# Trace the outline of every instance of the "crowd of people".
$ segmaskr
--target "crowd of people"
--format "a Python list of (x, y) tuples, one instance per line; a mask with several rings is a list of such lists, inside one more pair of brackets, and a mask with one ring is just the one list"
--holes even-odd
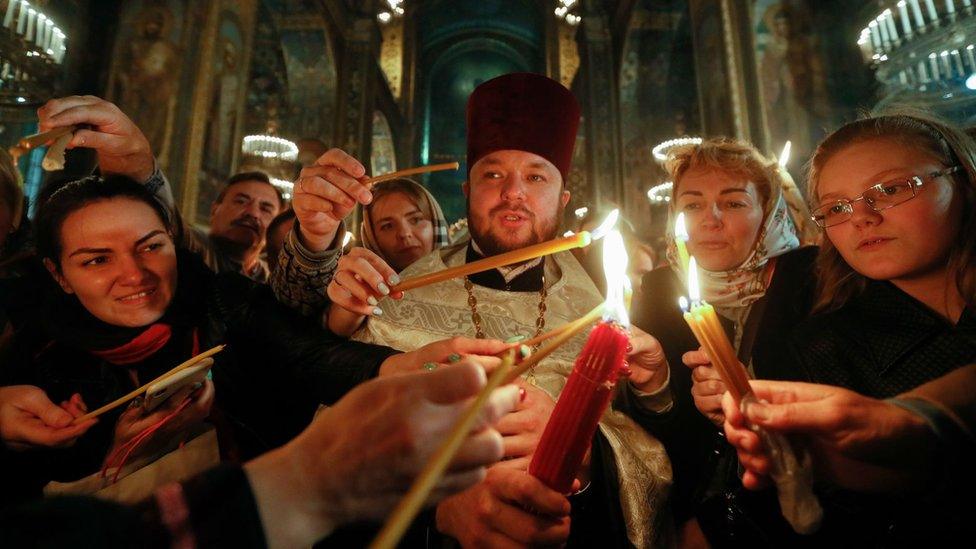
[[(94, 149), (99, 174), (70, 181), (50, 181), (35, 200), (32, 219), (10, 157), (0, 157), (0, 524), (4, 539), (23, 544), (298, 546), (367, 544), (508, 350), (523, 340), (575, 320), (602, 302), (606, 287), (592, 251), (559, 253), (403, 292), (394, 290), (402, 280), (543, 242), (561, 235), (580, 108), (569, 89), (543, 76), (520, 73), (489, 80), (474, 89), (467, 108), (467, 233), (453, 240), (437, 199), (418, 182), (400, 178), (370, 186), (363, 163), (334, 148), (299, 173), (289, 205), (264, 173), (246, 172), (230, 176), (211, 208), (208, 233), (183, 220), (143, 133), (112, 103), (90, 96), (53, 99), (38, 111), (41, 130), (78, 124), (68, 148)], [(637, 279), (627, 355), (628, 376), (600, 421), (571, 494), (558, 493), (528, 473), (529, 464), (586, 337), (575, 336), (515, 383), (496, 390), (403, 542), (409, 546), (509, 547), (535, 545), (668, 547), (826, 545), (894, 546), (958, 541), (971, 532), (976, 373), (976, 143), (964, 132), (923, 112), (880, 113), (842, 126), (821, 142), (810, 161), (808, 203), (798, 200), (789, 174), (749, 143), (719, 136), (669, 150), (666, 169), (673, 182), (669, 227), (683, 213), (704, 300), (713, 305), (742, 365), (751, 373), (754, 398), (737, 407), (712, 360), (680, 315), (688, 274), (669, 231), (667, 260)], [(813, 474), (824, 517), (816, 533), (798, 535), (784, 518), (771, 476), (774, 461), (759, 429), (786, 434)], [(149, 409), (148, 396), (90, 418), (90, 414), (191, 358), (220, 344), (208, 377)], [(358, 246), (345, 245), (355, 209), (361, 210)], [(651, 263), (654, 251), (634, 240), (630, 253)], [(809, 223), (819, 226), (820, 238), (811, 243)]]

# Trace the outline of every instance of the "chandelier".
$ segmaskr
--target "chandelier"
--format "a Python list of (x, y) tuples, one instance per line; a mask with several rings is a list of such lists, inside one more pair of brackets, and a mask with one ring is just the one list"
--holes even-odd
[(54, 94), (59, 75), (59, 66), (63, 63), (66, 52), (66, 36), (51, 18), (25, 0), (7, 0), (0, 32), (0, 106), (12, 107), (33, 105)]
[(245, 136), (242, 141), (242, 151), (244, 158), (242, 165), (242, 171), (258, 170), (267, 174), (272, 184), (281, 189), (284, 199), (290, 199), (293, 191), (293, 179), (297, 164), (298, 146), (293, 142), (277, 136), (268, 134)]
[(668, 181), (652, 187), (647, 191), (648, 199), (653, 203), (671, 202), (671, 193), (673, 186), (673, 182)]
[(680, 137), (662, 142), (652, 148), (652, 154), (655, 160), (662, 163), (667, 159), (667, 155), (670, 150), (675, 147), (692, 144), (696, 145), (702, 143), (702, 137)]
[(556, 17), (565, 21), (572, 26), (578, 25), (581, 21), (581, 16), (569, 12), (578, 2), (578, 0), (557, 0), (557, 6), (554, 11)]
[(972, 103), (973, 99), (965, 88), (976, 89), (976, 79), (972, 78), (976, 71), (976, 20), (973, 0), (902, 0), (891, 2), (860, 31), (857, 42), (866, 61), (876, 69), (876, 77), (885, 87), (885, 97), (882, 102), (896, 101), (902, 96), (927, 99), (940, 102), (935, 108), (942, 109)]
[(395, 18), (403, 17), (405, 11), (403, 7), (404, 0), (384, 0), (387, 7), (378, 12), (377, 17), (378, 21), (383, 24), (389, 23), (391, 21)]

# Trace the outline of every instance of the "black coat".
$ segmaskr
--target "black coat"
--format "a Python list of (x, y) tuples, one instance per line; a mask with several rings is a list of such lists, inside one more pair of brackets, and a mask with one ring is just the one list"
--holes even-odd
[[(811, 381), (844, 387), (874, 398), (889, 398), (908, 391), (962, 366), (976, 362), (976, 311), (967, 306), (956, 325), (952, 324), (888, 282), (868, 282), (865, 291), (838, 310), (811, 318), (795, 331), (792, 342), (797, 360)], [(973, 486), (939, 492), (939, 482), (934, 482), (932, 493), (908, 497), (872, 496), (823, 487), (820, 494), (826, 510), (823, 536), (837, 531), (851, 544), (879, 546), (901, 546), (952, 543), (973, 535)], [(946, 479), (943, 474), (941, 484), (972, 483), (972, 475)], [(963, 468), (972, 471), (974, 455), (963, 456)], [(948, 494), (966, 493), (965, 501), (952, 500)]]
[[(698, 349), (698, 344), (683, 318), (678, 305), (679, 296), (687, 294), (686, 289), (669, 266), (647, 273), (643, 279), (639, 299), (632, 313), (633, 323), (659, 340), (666, 354), (670, 368), (670, 384), (674, 405), (668, 413), (648, 414), (627, 398), (628, 392), (622, 390), (623, 407), (646, 429), (664, 444), (672, 463), (674, 479), (671, 502), (678, 526), (698, 514), (703, 501), (727, 491), (742, 491), (735, 469), (734, 450), (725, 441), (722, 431), (696, 409), (690, 392), (692, 387), (691, 370), (680, 360), (685, 352)], [(751, 350), (741, 349), (739, 358), (746, 364), (751, 359), (757, 379), (803, 380), (803, 373), (790, 365), (789, 331), (808, 316), (812, 303), (814, 288), (813, 264), (818, 248), (806, 247), (789, 252), (777, 258), (773, 277), (764, 297), (754, 304), (745, 328), (746, 332), (756, 331)], [(731, 323), (720, 317), (731, 339), (733, 333)], [(776, 519), (774, 530), (785, 525)], [(770, 511), (775, 519), (779, 509)]]
[[(382, 362), (397, 351), (390, 348), (342, 340), (325, 332), (311, 319), (304, 317), (277, 303), (270, 289), (234, 273), (212, 274), (195, 255), (180, 253), (179, 299), (189, 303), (186, 315), (198, 334), (200, 351), (225, 342), (229, 347), (214, 357), (213, 378), (216, 389), (215, 406), (228, 433), (234, 442), (234, 457), (244, 460), (283, 444), (306, 427), (319, 403), (332, 404), (356, 385), (376, 376)], [(61, 339), (52, 338), (52, 329), (72, 329), (52, 319), (47, 328), (27, 324), (17, 331), (12, 362), (3, 366), (3, 384), (33, 384), (45, 390), (53, 402), (65, 400), (78, 391), (92, 410), (136, 388), (126, 367), (113, 365)], [(39, 485), (49, 480), (73, 480), (97, 471), (111, 444), (114, 426), (122, 408), (107, 414), (69, 449), (38, 450), (7, 457), (36, 472)], [(143, 383), (189, 357), (191, 347), (190, 334), (174, 335), (166, 347), (152, 356), (155, 363), (134, 365)], [(4, 474), (19, 468), (8, 467)]]

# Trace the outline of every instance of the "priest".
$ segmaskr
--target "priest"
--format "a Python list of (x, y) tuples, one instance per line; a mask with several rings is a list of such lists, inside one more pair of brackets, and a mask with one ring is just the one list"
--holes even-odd
[[(495, 78), (477, 87), (469, 99), (467, 113), (467, 180), (461, 187), (466, 197), (470, 238), (430, 253), (398, 275), (402, 279), (451, 267), (555, 238), (571, 193), (566, 189), (581, 109), (569, 89), (541, 75), (518, 73)], [(562, 253), (421, 288), (390, 298), (387, 284), (398, 280), (373, 262), (340, 265), (329, 290), (333, 308), (379, 311), (366, 319), (352, 338), (408, 350), (455, 335), (502, 339), (517, 335), (531, 337), (581, 317), (603, 299), (572, 253)], [(643, 547), (667, 544), (670, 536), (663, 510), (671, 477), (670, 465), (661, 445), (626, 416), (610, 408), (603, 417), (586, 464), (580, 475), (580, 492), (569, 497), (572, 508), (570, 545), (602, 543)], [(437, 529), (463, 542), (495, 536), (522, 543), (544, 541), (547, 525), (525, 510), (532, 505), (517, 489), (499, 489), (493, 482), (518, 487), (551, 412), (586, 338), (584, 334), (569, 341), (521, 381), (527, 396), (518, 410), (498, 423), (505, 440), (506, 461), (496, 467), (512, 468), (518, 472), (489, 476), (489, 480), (443, 502), (437, 509)], [(277, 293), (293, 296), (302, 289), (288, 286), (288, 281), (309, 280), (329, 270), (311, 260), (327, 251), (313, 244), (334, 241), (334, 234), (315, 234), (322, 221), (351, 202), (369, 202), (362, 166), (340, 151), (330, 151), (317, 162), (323, 168), (295, 188), (316, 196), (317, 212), (306, 212), (296, 203), (298, 220), (293, 237), (286, 240), (286, 256), (304, 258), (288, 264), (275, 282)], [(638, 388), (652, 401), (665, 380), (668, 368), (652, 367), (660, 363), (657, 341), (643, 333), (634, 334), (629, 358)], [(372, 294), (362, 300), (362, 285)], [(321, 207), (331, 199), (337, 208)]]

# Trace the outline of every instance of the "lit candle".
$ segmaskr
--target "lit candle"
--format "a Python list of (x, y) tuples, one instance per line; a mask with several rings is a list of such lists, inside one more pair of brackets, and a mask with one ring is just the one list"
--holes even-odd
[(896, 26), (894, 22), (893, 15), (890, 9), (886, 9), (883, 16), (884, 17), (884, 21), (888, 29), (891, 38), (893, 42), (900, 40), (897, 32)]
[(920, 30), (924, 29), (925, 23), (919, 3), (919, 0), (909, 0), (911, 5), (914, 18), (915, 18), (916, 26)]
[(778, 160), (778, 163), (781, 168), (785, 168), (789, 162), (791, 151), (792, 144), (789, 139), (784, 145)]
[(682, 212), (677, 215), (675, 223), (674, 232), (675, 243), (679, 261), (679, 267), (683, 272), (687, 272), (689, 261), (689, 254), (687, 248), (687, 242), (690, 238), (687, 231), (684, 212)]
[(892, 39), (888, 31), (888, 27), (881, 18), (880, 18), (875, 21), (880, 32), (883, 46), (886, 51), (890, 50), (893, 44)]
[(910, 39), (912, 35), (912, 31), (910, 19), (908, 13), (908, 8), (906, 0), (900, 0), (897, 5), (899, 12), (899, 16), (906, 39)]
[(18, 15), (17, 24), (17, 34), (24, 35), (26, 31), (26, 26), (27, 18), (29, 7), (29, 3), (25, 0), (21, 0), (21, 8)]
[(36, 25), (35, 39), (34, 37), (35, 44), (42, 47), (44, 42), (43, 42), (46, 29), (47, 18), (45, 14), (39, 12)]
[(45, 40), (42, 46), (45, 51), (50, 50), (53, 42), (54, 36), (53, 32), (55, 28), (53, 21), (50, 19), (48, 19), (46, 24), (45, 35)]
[(926, 4), (927, 12), (931, 22), (936, 25), (940, 24), (939, 23), (939, 19), (933, 0), (925, 0)]
[(27, 29), (25, 37), (26, 41), (32, 41), (34, 36), (34, 29), (37, 12), (32, 8), (28, 8)]
[(964, 76), (965, 72), (960, 51), (954, 48), (951, 52), (953, 63), (960, 76)]
[(10, 28), (13, 24), (13, 20), (14, 12), (19, 1), (20, 0), (8, 0), (7, 7), (4, 18), (3, 23), (4, 28)]
[(872, 43), (876, 52), (882, 51), (882, 42), (879, 29), (877, 21), (871, 21), (869, 24), (869, 28), (871, 33)]
[(939, 80), (940, 78), (937, 56), (936, 52), (929, 53), (929, 62), (932, 74), (932, 80)]
[(966, 58), (969, 63), (970, 71), (976, 72), (976, 55), (974, 55), (974, 45), (970, 44), (965, 48)]
[(582, 231), (577, 234), (541, 243), (467, 263), (459, 266), (421, 275), (407, 279), (390, 289), (394, 292), (405, 291), (455, 278), (458, 278), (485, 271), (530, 260), (563, 251), (588, 246), (592, 241), (600, 239), (608, 233), (616, 223), (619, 217), (619, 210), (613, 210), (604, 222), (592, 232)]
[(604, 320), (594, 328), (581, 352), (552, 412), (529, 466), (528, 472), (554, 490), (564, 494), (569, 493), (597, 428), (600, 418), (613, 398), (616, 383), (625, 366), (629, 322), (625, 302), (627, 257), (620, 232), (612, 231), (607, 235), (604, 245), (604, 270), (607, 281), (607, 294), (604, 311)]
[(949, 53), (947, 50), (943, 50), (939, 55), (942, 63), (942, 67), (947, 78), (952, 78), (952, 71), (949, 60)]

